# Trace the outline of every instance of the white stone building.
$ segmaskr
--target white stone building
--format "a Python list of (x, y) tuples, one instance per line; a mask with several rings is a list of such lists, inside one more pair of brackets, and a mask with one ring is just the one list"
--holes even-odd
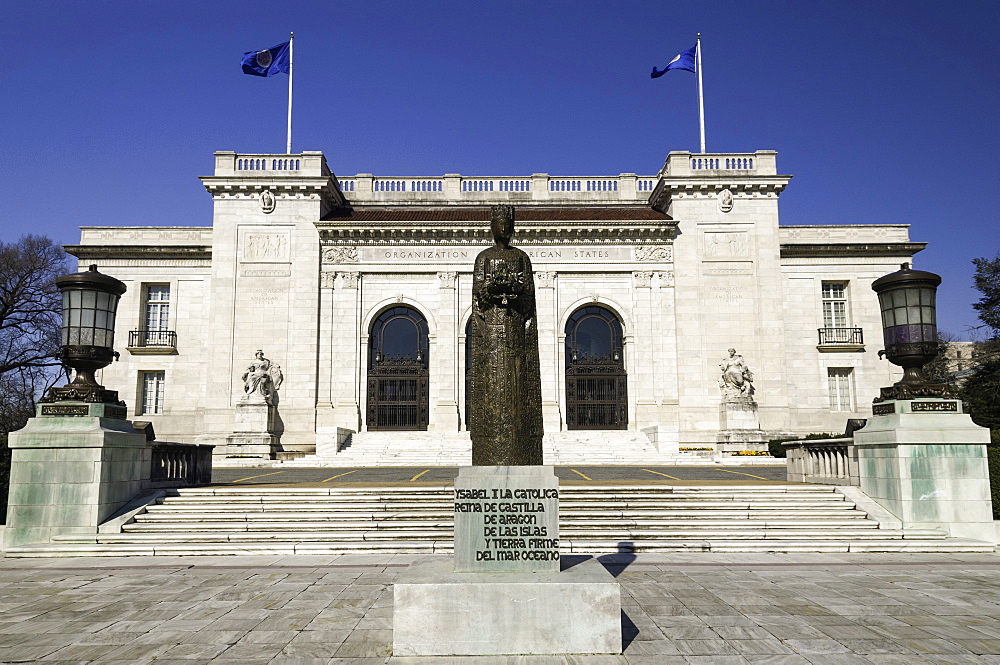
[(120, 391), (135, 419), (151, 420), (160, 439), (224, 443), (236, 431), (243, 373), (259, 348), (283, 373), (271, 427), (283, 458), (310, 452), (339, 428), (360, 432), (401, 429), (449, 433), (464, 432), (466, 340), (474, 256), (490, 244), (489, 205), (503, 202), (518, 206), (514, 242), (531, 256), (535, 272), (545, 432), (622, 429), (647, 435), (662, 452), (715, 445), (720, 429), (720, 360), (734, 347), (752, 371), (761, 429), (769, 433), (843, 432), (847, 418), (866, 418), (879, 387), (896, 381), (895, 369), (876, 355), (882, 344), (878, 303), (869, 285), (925, 247), (909, 239), (907, 225), (779, 226), (778, 201), (791, 176), (779, 175), (772, 150), (746, 154), (670, 153), (658, 175), (470, 177), (453, 174), (435, 177), (334, 176), (320, 152), (285, 155), (216, 153), (215, 174), (201, 178), (214, 203), (213, 227), (84, 227), (80, 244), (66, 248), (76, 257), (127, 283), (116, 323), (121, 361), (103, 370), (103, 384)]

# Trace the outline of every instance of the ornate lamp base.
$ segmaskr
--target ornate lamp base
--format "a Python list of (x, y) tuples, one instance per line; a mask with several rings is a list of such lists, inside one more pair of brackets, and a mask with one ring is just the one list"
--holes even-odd
[(108, 390), (99, 385), (71, 384), (60, 387), (53, 387), (48, 390), (45, 396), (40, 399), (39, 403), (52, 403), (62, 401), (76, 401), (92, 403), (104, 403), (117, 405), (122, 407), (126, 406), (125, 402), (119, 399), (117, 390)]
[(955, 399), (959, 397), (957, 390), (952, 385), (945, 383), (934, 383), (930, 382), (912, 383), (899, 382), (889, 387), (881, 387), (880, 396), (874, 399), (873, 403), (897, 400), (907, 400), (919, 398), (934, 398)]

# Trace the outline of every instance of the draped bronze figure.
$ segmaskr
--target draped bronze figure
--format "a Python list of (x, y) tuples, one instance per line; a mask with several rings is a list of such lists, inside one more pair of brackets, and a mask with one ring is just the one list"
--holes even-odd
[(470, 402), (470, 428), (473, 452), (472, 465), (522, 466), (543, 464), (541, 400), (537, 326), (532, 268), (528, 254), (509, 245), (514, 228), (514, 206), (492, 206), (491, 228), (496, 244), (476, 256), (473, 281), (472, 356)]

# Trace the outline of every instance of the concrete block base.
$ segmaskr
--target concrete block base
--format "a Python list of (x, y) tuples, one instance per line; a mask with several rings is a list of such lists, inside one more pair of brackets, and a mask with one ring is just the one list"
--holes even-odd
[(869, 419), (867, 426), (853, 433), (858, 460), (860, 489), (900, 519), (903, 528), (945, 528), (950, 536), (995, 542), (996, 529), (993, 523), (989, 474), (985, 444), (989, 442), (989, 430), (974, 424), (969, 415), (961, 413), (961, 404), (956, 400), (924, 398), (881, 403), (876, 406), (887, 412)]
[(216, 447), (217, 453), (213, 454), (216, 459), (225, 459), (231, 457), (252, 457), (264, 459), (274, 459), (279, 447), (276, 435), (267, 433), (235, 433), (227, 437), (225, 446)]
[(412, 564), (394, 583), (393, 656), (552, 655), (583, 654), (618, 654), (622, 651), (620, 586), (597, 560), (590, 559), (559, 572), (541, 573), (454, 573), (450, 556)]

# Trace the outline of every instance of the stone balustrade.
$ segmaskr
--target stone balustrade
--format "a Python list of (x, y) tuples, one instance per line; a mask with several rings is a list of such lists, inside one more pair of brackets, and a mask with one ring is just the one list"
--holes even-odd
[(852, 437), (835, 439), (803, 440), (782, 443), (787, 455), (787, 478), (789, 482), (804, 482), (837, 485), (860, 485), (857, 451)]
[(777, 175), (775, 151), (764, 150), (751, 153), (694, 153), (683, 151), (671, 151), (668, 155), (663, 172), (666, 177), (733, 175), (753, 175), (758, 176)]
[(150, 481), (152, 488), (162, 488), (201, 485), (210, 483), (212, 471), (212, 454), (213, 446), (208, 445), (167, 442), (151, 442), (151, 458)]
[(423, 203), (464, 201), (484, 204), (501, 202), (542, 203), (615, 202), (648, 203), (662, 180), (671, 178), (738, 177), (776, 175), (776, 152), (758, 151), (754, 153), (710, 153), (670, 152), (662, 173), (655, 175), (641, 175), (622, 173), (616, 176), (551, 176), (545, 173), (536, 173), (529, 176), (464, 176), (457, 173), (431, 177), (377, 176), (368, 172), (338, 178), (331, 173), (321, 152), (304, 152), (300, 154), (240, 154), (230, 151), (215, 152), (216, 164), (215, 177), (259, 178), (264, 179), (325, 176), (333, 178), (340, 192), (356, 203), (412, 202)]
[(215, 153), (215, 176), (246, 177), (260, 177), (273, 178), (277, 176), (293, 177), (312, 176), (331, 176), (322, 153), (317, 151), (305, 151), (299, 154), (238, 154), (232, 151), (220, 151)]

